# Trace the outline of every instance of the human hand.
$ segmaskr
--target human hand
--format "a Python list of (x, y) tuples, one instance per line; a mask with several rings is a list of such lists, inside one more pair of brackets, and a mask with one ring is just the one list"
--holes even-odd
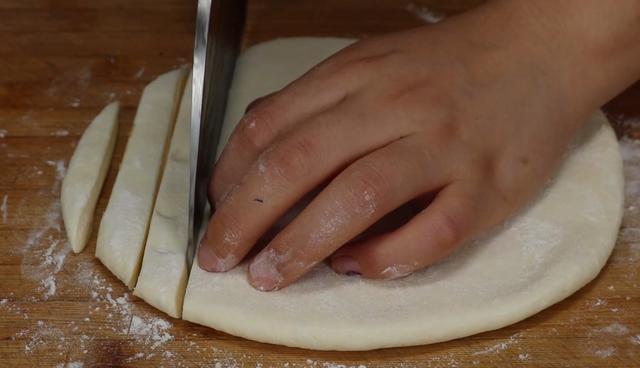
[[(315, 265), (331, 255), (331, 265), (338, 273), (357, 273), (370, 278), (398, 278), (429, 265), (450, 253), (456, 246), (510, 216), (532, 198), (559, 165), (563, 152), (579, 126), (608, 93), (587, 93), (603, 82), (586, 78), (577, 93), (572, 58), (558, 61), (553, 55), (562, 44), (546, 43), (543, 33), (520, 29), (524, 21), (487, 27), (490, 18), (509, 19), (503, 12), (515, 11), (502, 3), (433, 27), (421, 28), (362, 41), (334, 55), (286, 88), (255, 103), (234, 131), (213, 173), (210, 196), (216, 207), (198, 255), (199, 266), (209, 271), (227, 271), (238, 264), (272, 225), (306, 194), (331, 179), (310, 204), (253, 259), (249, 267), (249, 282), (261, 291), (283, 288), (299, 278)], [(416, 198), (422, 198), (426, 207), (405, 224), (392, 231), (354, 243), (346, 244), (394, 209)]]

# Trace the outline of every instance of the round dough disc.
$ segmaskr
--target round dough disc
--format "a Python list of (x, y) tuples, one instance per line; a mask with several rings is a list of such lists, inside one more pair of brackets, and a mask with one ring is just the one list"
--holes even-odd
[[(598, 112), (592, 118), (573, 145), (570, 153), (556, 177), (531, 205), (514, 218), (488, 234), (459, 248), (454, 254), (437, 264), (405, 278), (393, 281), (380, 281), (337, 275), (324, 265), (320, 265), (298, 282), (282, 290), (268, 293), (256, 291), (246, 281), (246, 265), (225, 273), (206, 273), (194, 265), (189, 283), (184, 308), (184, 318), (226, 332), (258, 341), (312, 349), (339, 350), (362, 350), (439, 342), (499, 328), (519, 321), (565, 298), (593, 279), (605, 263), (613, 247), (622, 216), (623, 192), (622, 164), (616, 139), (603, 114)], [(225, 130), (228, 135), (250, 101), (278, 89), (327, 56), (348, 44), (350, 40), (297, 38), (277, 40), (261, 44), (246, 51), (239, 61), (232, 89)]]

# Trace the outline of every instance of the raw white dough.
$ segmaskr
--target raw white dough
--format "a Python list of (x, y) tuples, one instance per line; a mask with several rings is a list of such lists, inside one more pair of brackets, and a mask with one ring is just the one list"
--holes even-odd
[(141, 268), (134, 294), (153, 306), (173, 317), (180, 318), (188, 271), (186, 259), (188, 240), (189, 175), (191, 98), (192, 98), (191, 77), (189, 77), (185, 86), (167, 160), (152, 216)]
[[(324, 265), (317, 267), (300, 281), (280, 291), (264, 293), (254, 290), (246, 281), (246, 267), (239, 267), (227, 273), (206, 273), (194, 262), (187, 288), (183, 313), (184, 319), (249, 339), (304, 348), (331, 350), (362, 350), (439, 342), (499, 328), (521, 320), (565, 298), (593, 279), (605, 263), (614, 245), (622, 213), (622, 167), (616, 139), (602, 113), (598, 112), (593, 117), (576, 143), (558, 175), (536, 201), (515, 218), (494, 232), (463, 247), (442, 262), (403, 279), (392, 281), (377, 281), (337, 275)], [(281, 87), (330, 54), (347, 44), (349, 40), (300, 38), (276, 40), (248, 49), (239, 60), (229, 102), (225, 130), (227, 137), (249, 102)]]
[(108, 269), (130, 288), (134, 286), (137, 278), (157, 189), (166, 150), (173, 127), (188, 68), (183, 67), (158, 77), (144, 89), (134, 121), (132, 131), (112, 192), (107, 208), (102, 218), (97, 240), (96, 255)]
[(119, 109), (119, 102), (114, 102), (105, 107), (94, 119), (86, 129), (79, 141), (69, 163), (68, 169), (62, 183), (61, 196), (61, 208), (66, 232), (73, 251), (77, 254), (84, 249), (90, 233), (97, 200), (105, 179), (114, 149), (117, 133), (117, 120)]

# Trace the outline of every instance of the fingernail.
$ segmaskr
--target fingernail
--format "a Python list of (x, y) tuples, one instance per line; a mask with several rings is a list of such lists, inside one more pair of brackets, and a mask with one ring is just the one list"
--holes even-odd
[(361, 273), (360, 266), (358, 262), (353, 258), (348, 256), (339, 256), (331, 259), (331, 266), (336, 272), (340, 274), (351, 275), (360, 275)]
[(211, 248), (207, 246), (201, 246), (198, 255), (198, 264), (200, 268), (206, 271), (211, 272), (225, 272), (232, 268), (237, 264), (236, 259), (234, 255), (229, 255), (225, 257), (221, 257), (217, 256)]
[(270, 291), (277, 290), (283, 280), (283, 277), (277, 269), (278, 257), (273, 249), (267, 249), (257, 255), (249, 267), (249, 271), (250, 281), (253, 287), (261, 291)]

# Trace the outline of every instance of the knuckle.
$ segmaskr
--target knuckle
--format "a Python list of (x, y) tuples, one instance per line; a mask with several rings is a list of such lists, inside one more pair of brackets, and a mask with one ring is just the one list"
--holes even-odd
[(464, 228), (463, 219), (457, 210), (445, 210), (443, 209), (436, 214), (433, 220), (434, 222), (434, 226), (438, 239), (440, 239), (439, 244), (446, 247), (452, 247), (462, 240), (464, 235)]
[(350, 176), (346, 183), (346, 188), (349, 198), (350, 204), (356, 213), (371, 214), (375, 211), (377, 207), (388, 200), (390, 193), (390, 186), (388, 178), (380, 167), (372, 163), (356, 163)]
[(339, 75), (350, 75), (359, 74), (366, 71), (370, 71), (374, 68), (379, 64), (386, 54), (382, 55), (378, 55), (364, 56), (351, 59), (344, 62), (338, 66), (336, 66), (338, 76)]
[(254, 108), (246, 114), (240, 121), (238, 127), (238, 133), (241, 139), (255, 150), (259, 150), (265, 146), (275, 135), (277, 130), (275, 124), (275, 120), (272, 112), (264, 108)]
[(509, 212), (515, 211), (524, 201), (524, 197), (521, 193), (522, 187), (516, 184), (515, 180), (511, 179), (501, 179), (497, 176), (494, 176), (490, 181), (492, 189), (493, 195), (505, 210)]
[(269, 151), (266, 156), (266, 162), (262, 168), (275, 176), (291, 182), (305, 173), (314, 157), (316, 149), (315, 148), (316, 145), (312, 139), (304, 137), (290, 140)]
[(431, 95), (433, 94), (431, 86), (428, 81), (421, 79), (412, 79), (408, 77), (403, 77), (398, 80), (400, 83), (390, 86), (381, 96), (387, 103), (405, 103), (410, 106), (416, 105), (421, 107), (426, 106), (431, 109)]
[(481, 166), (482, 170), (481, 176), (487, 184), (490, 193), (496, 202), (497, 207), (502, 207), (508, 209), (516, 208), (521, 201), (520, 194), (524, 186), (522, 182), (518, 180), (517, 173), (514, 173), (513, 170), (505, 171), (498, 160), (488, 160), (484, 161)]
[(455, 139), (460, 136), (462, 130), (462, 126), (458, 120), (448, 118), (445, 113), (440, 112), (438, 118), (441, 123), (436, 125), (434, 135), (442, 141), (449, 142)]
[(330, 57), (317, 65), (311, 70), (322, 73), (339, 71), (345, 68), (350, 68), (352, 67), (357, 68), (358, 61), (362, 56), (366, 54), (373, 44), (375, 39), (363, 39), (340, 50)]

